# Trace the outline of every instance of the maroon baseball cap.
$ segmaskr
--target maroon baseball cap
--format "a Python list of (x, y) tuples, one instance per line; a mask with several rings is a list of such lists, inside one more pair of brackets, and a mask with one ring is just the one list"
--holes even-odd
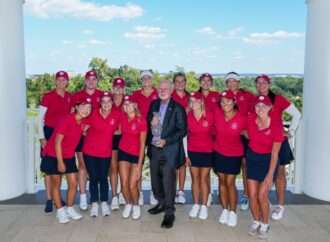
[(55, 75), (55, 79), (62, 78), (66, 78), (64, 79), (69, 80), (69, 76), (67, 72), (60, 70), (62, 71), (58, 71)]
[(86, 71), (85, 78), (86, 79), (87, 79), (91, 77), (95, 77), (97, 79), (98, 78), (97, 73), (95, 70), (91, 70), (87, 72)]
[(126, 84), (126, 83), (124, 79), (120, 77), (117, 77), (113, 79), (112, 86), (114, 87), (118, 86), (122, 88), (124, 88)]

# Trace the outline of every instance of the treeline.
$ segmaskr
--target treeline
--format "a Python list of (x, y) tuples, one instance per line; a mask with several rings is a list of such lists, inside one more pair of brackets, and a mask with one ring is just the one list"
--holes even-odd
[[(95, 69), (99, 76), (99, 88), (107, 91), (111, 90), (111, 81), (114, 77), (121, 76), (127, 81), (127, 92), (130, 93), (140, 87), (140, 70), (126, 65), (116, 68), (110, 67), (106, 59), (94, 58), (89, 63), (88, 69)], [(291, 77), (275, 77), (273, 80), (272, 89), (277, 93), (283, 94), (296, 104), (296, 105), (300, 110), (302, 106), (303, 78)], [(38, 107), (42, 94), (54, 88), (54, 74), (44, 74), (33, 78), (29, 78), (26, 80), (27, 88), (27, 102), (28, 108)], [(192, 71), (185, 72), (187, 77), (187, 91), (195, 91), (199, 89), (198, 74)], [(83, 83), (84, 79), (83, 75), (76, 75), (71, 77), (69, 84), (68, 91), (74, 92), (83, 88)], [(155, 85), (157, 85), (161, 79), (172, 79), (174, 73), (179, 71), (184, 72), (184, 68), (177, 67), (175, 71), (172, 71), (166, 74), (161, 74), (157, 71), (153, 71)], [(244, 77), (241, 81), (241, 87), (254, 93), (256, 92), (253, 77)], [(225, 84), (222, 78), (216, 76), (214, 83), (215, 89), (220, 91), (225, 89)]]

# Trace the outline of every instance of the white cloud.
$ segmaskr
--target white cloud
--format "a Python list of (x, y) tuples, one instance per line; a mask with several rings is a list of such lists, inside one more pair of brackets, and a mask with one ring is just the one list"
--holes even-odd
[(95, 32), (89, 29), (86, 29), (82, 31), (83, 34), (88, 35), (93, 35), (94, 33)]
[(106, 42), (101, 40), (95, 39), (90, 39), (87, 43), (91, 45), (105, 45), (106, 43)]
[(203, 34), (212, 35), (216, 34), (216, 32), (212, 27), (208, 26), (201, 28), (196, 30), (197, 32)]
[(217, 38), (220, 39), (239, 39), (240, 37), (240, 35), (243, 29), (243, 27), (238, 27), (231, 29), (226, 32), (221, 34), (217, 34)]
[(69, 45), (73, 44), (73, 41), (71, 40), (62, 40), (62, 44), (65, 45)]
[(79, 0), (26, 0), (25, 7), (26, 13), (34, 16), (43, 18), (62, 17), (70, 17), (87, 19), (99, 21), (109, 21), (116, 18), (123, 19), (130, 19), (144, 15), (143, 14), (143, 8), (138, 5), (128, 3), (122, 6), (118, 5), (103, 4), (103, 5), (91, 2)]
[(164, 29), (159, 28), (161, 27), (143, 26), (136, 26), (133, 31), (129, 32), (126, 32), (124, 35), (125, 38), (136, 40), (143, 43), (148, 43), (156, 41), (166, 37), (166, 33), (168, 31)]
[(259, 45), (272, 43), (277, 41), (295, 38), (300, 38), (304, 36), (304, 33), (294, 32), (290, 32), (279, 30), (281, 31), (278, 31), (270, 33), (271, 32), (253, 33), (249, 34), (248, 36), (243, 38), (243, 41), (249, 44)]

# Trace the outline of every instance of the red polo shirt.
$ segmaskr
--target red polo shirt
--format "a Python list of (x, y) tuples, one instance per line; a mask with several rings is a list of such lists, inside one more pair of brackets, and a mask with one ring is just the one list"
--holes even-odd
[(205, 105), (206, 110), (208, 111), (212, 111), (219, 106), (219, 102), (220, 94), (218, 92), (214, 91), (209, 91), (208, 95), (205, 95), (203, 94)]
[(275, 119), (272, 119), (269, 127), (265, 129), (259, 130), (259, 129), (256, 123), (257, 115), (251, 113), (248, 118), (248, 127), (249, 143), (249, 147), (255, 152), (259, 154), (268, 154), (272, 152), (272, 149), (274, 142), (283, 142), (284, 139), (282, 126), (281, 122)]
[(83, 131), (84, 122), (82, 120), (79, 124), (75, 118), (75, 114), (70, 114), (66, 116), (59, 122), (59, 123), (52, 135), (45, 148), (45, 154), (49, 156), (56, 157), (55, 146), (55, 139), (57, 134), (61, 134), (65, 136), (64, 137), (61, 144), (62, 150), (62, 154), (64, 159), (69, 159), (74, 157), (75, 155), (75, 150), (78, 144)]
[(179, 103), (186, 111), (189, 106), (189, 98), (190, 96), (188, 92), (185, 92), (185, 95), (181, 97), (181, 95), (180, 97), (176, 91), (173, 91), (172, 96), (173, 100), (178, 103)]
[(96, 109), (93, 113), (85, 122), (90, 126), (87, 132), (87, 134), (84, 140), (83, 150), (82, 150), (85, 154), (96, 157), (105, 158), (110, 158), (112, 153), (112, 145), (113, 135), (117, 128), (119, 124), (120, 114), (117, 110), (112, 110), (108, 116), (104, 118), (101, 114), (100, 109)]
[(284, 97), (285, 96), (280, 95), (276, 95), (274, 103), (271, 111), (271, 115), (276, 118), (282, 121), (282, 117), (284, 110), (290, 106), (291, 102)]
[(47, 108), (47, 110), (45, 116), (44, 124), (49, 127), (54, 128), (55, 128), (60, 120), (60, 119), (69, 114), (70, 114), (71, 108), (71, 94), (67, 92), (66, 91), (63, 97), (56, 92), (56, 90), (53, 90), (43, 95), (41, 102), (41, 105)]
[(242, 90), (240, 89), (235, 95), (237, 105), (241, 114), (245, 116), (247, 116), (249, 112), (253, 111), (253, 107), (255, 98), (255, 95), (248, 91)]
[(128, 118), (126, 113), (122, 113), (120, 120), (121, 129), (122, 135), (119, 145), (119, 148), (123, 151), (127, 153), (132, 155), (139, 156), (140, 148), (140, 136), (141, 132), (147, 132), (147, 126), (146, 119), (141, 116), (142, 117), (135, 117), (134, 119), (130, 120)]
[(96, 89), (92, 95), (90, 95), (86, 92), (85, 88), (84, 90), (79, 91), (73, 94), (72, 101), (72, 106), (74, 106), (77, 100), (80, 100), (84, 98), (90, 98), (92, 101), (92, 109), (98, 109), (100, 106), (100, 100), (103, 93), (101, 90), (97, 89)]
[(242, 131), (246, 130), (247, 122), (246, 118), (239, 112), (236, 113), (234, 117), (230, 120), (226, 121), (224, 114), (222, 109), (218, 108), (214, 109), (215, 117), (215, 126), (216, 138), (214, 144), (214, 150), (219, 153), (226, 156), (244, 156), (244, 149), (243, 144), (241, 140), (241, 135)]
[(188, 131), (188, 151), (195, 152), (202, 152), (211, 153), (213, 149), (212, 133), (213, 129), (214, 120), (212, 112), (206, 112), (198, 121), (191, 110), (187, 115)]
[(154, 89), (148, 97), (144, 95), (143, 96), (142, 89), (140, 89), (135, 91), (132, 94), (132, 100), (138, 104), (138, 107), (142, 117), (146, 119), (149, 109), (150, 105), (152, 101), (157, 99), (158, 98), (158, 94), (156, 89)]

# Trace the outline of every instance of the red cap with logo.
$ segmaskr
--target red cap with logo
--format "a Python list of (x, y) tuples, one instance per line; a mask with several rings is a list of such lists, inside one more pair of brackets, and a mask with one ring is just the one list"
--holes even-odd
[(221, 98), (225, 98), (230, 99), (235, 101), (236, 99), (235, 94), (230, 90), (226, 90), (228, 91), (223, 91), (220, 95)]
[(92, 99), (88, 97), (83, 97), (79, 98), (76, 102), (75, 105), (92, 104)]
[(106, 97), (110, 97), (112, 100), (112, 94), (109, 92), (103, 92), (101, 96), (101, 98)]
[(265, 80), (269, 83), (271, 83), (271, 77), (267, 76), (269, 75), (264, 74), (257, 76), (255, 80), (256, 83), (259, 79), (264, 79)]
[(122, 88), (126, 87), (125, 86), (125, 81), (124, 79), (120, 77), (117, 77), (113, 79), (112, 86), (114, 87), (118, 86)]
[(190, 98), (193, 98), (197, 100), (203, 100), (203, 95), (199, 92), (193, 92), (190, 94)]
[(91, 77), (95, 77), (97, 79), (98, 78), (97, 74), (95, 70), (91, 70), (87, 72), (86, 71), (85, 78), (86, 79), (87, 79)]
[(55, 79), (62, 78), (66, 78), (64, 79), (69, 80), (69, 76), (67, 72), (63, 71), (58, 71), (55, 75)]
[(207, 77), (210, 78), (211, 81), (213, 81), (213, 76), (209, 73), (204, 73), (200, 76), (199, 80), (201, 81), (203, 78)]
[(258, 96), (256, 101), (255, 104), (257, 105), (258, 103), (262, 103), (268, 106), (272, 106), (272, 102), (270, 98), (267, 96), (260, 95), (262, 96)]
[(133, 99), (131, 95), (126, 95), (124, 98), (124, 103), (131, 102), (133, 102)]

